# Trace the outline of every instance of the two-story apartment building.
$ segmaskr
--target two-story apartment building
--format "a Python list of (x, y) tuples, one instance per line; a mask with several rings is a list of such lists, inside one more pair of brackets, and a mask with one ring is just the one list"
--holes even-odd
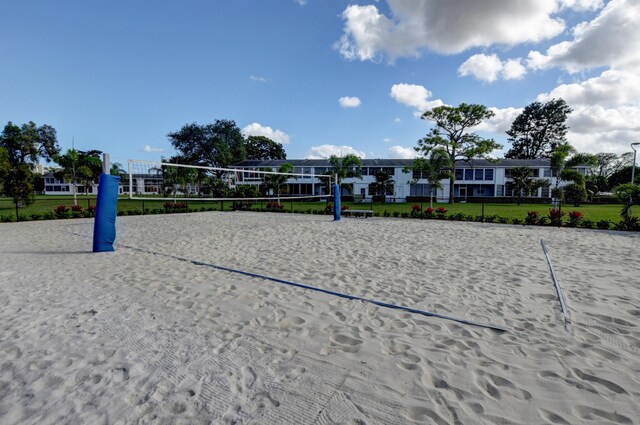
[[(556, 183), (557, 178), (552, 174), (549, 159), (516, 160), (512, 159), (504, 159), (493, 161), (482, 159), (476, 159), (468, 163), (461, 161), (456, 164), (455, 182), (451, 189), (449, 179), (441, 180), (442, 189), (436, 191), (437, 200), (444, 201), (448, 199), (450, 191), (454, 190), (454, 196), (460, 200), (479, 197), (512, 197), (513, 193), (510, 177), (510, 170), (517, 167), (526, 166), (533, 170), (533, 177), (549, 179), (552, 188)], [(429, 197), (431, 192), (430, 184), (419, 172), (405, 171), (413, 166), (413, 159), (366, 159), (362, 161), (361, 178), (348, 178), (343, 181), (343, 196), (348, 192), (366, 199), (376, 194), (375, 176), (380, 170), (390, 174), (394, 182), (388, 189), (387, 196), (389, 201), (403, 202), (414, 197)], [(317, 195), (324, 194), (324, 185), (311, 175), (323, 174), (332, 168), (328, 160), (309, 159), (299, 160), (288, 160), (244, 161), (235, 165), (234, 168), (254, 170), (269, 168), (276, 170), (286, 162), (293, 164), (295, 173), (308, 174), (308, 178), (300, 177), (288, 180), (290, 194), (303, 195)], [(540, 188), (535, 197), (550, 198), (550, 188)], [(588, 167), (577, 167), (579, 172), (585, 174)]]

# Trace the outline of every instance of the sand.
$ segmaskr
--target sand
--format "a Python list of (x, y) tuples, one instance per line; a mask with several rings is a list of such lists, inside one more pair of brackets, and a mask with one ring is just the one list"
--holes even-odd
[[(351, 218), (336, 222), (325, 216), (235, 212), (119, 217), (116, 253), (91, 254), (92, 219), (0, 224), (0, 424), (395, 424), (418, 423), (451, 424), (571, 424), (640, 423), (640, 235), (606, 231), (401, 219)], [(376, 306), (199, 265), (187, 260), (195, 260), (504, 327), (505, 333)], [(571, 313), (573, 333), (566, 332), (552, 278), (539, 240), (545, 241)]]

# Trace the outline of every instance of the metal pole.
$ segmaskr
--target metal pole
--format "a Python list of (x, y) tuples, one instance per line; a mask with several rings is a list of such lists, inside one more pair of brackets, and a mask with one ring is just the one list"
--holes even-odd
[[(632, 168), (632, 171), (631, 184), (635, 184), (635, 175), (636, 155), (636, 149), (634, 146), (640, 145), (640, 142), (634, 142), (636, 143), (631, 143), (631, 148), (633, 149), (634, 153)], [(632, 212), (632, 204), (631, 206), (632, 201), (632, 197), (630, 195), (630, 201), (629, 199), (630, 204), (629, 211), (629, 217), (631, 217), (633, 213)]]
[(103, 153), (103, 173), (106, 174), (110, 174), (110, 155), (107, 153)]
[(19, 208), (17, 200), (15, 204), (16, 208), (16, 222), (19, 222)]

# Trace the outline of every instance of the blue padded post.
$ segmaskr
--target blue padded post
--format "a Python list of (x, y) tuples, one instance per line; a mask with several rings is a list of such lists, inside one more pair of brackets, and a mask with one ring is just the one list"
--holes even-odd
[(116, 209), (117, 205), (120, 177), (106, 174), (100, 174), (94, 224), (93, 247), (93, 252), (107, 252), (114, 251), (113, 243), (116, 236), (116, 227), (115, 225), (117, 213)]
[(334, 194), (334, 221), (339, 221), (340, 219), (341, 206), (340, 205), (340, 188), (338, 184), (334, 182), (333, 186)]

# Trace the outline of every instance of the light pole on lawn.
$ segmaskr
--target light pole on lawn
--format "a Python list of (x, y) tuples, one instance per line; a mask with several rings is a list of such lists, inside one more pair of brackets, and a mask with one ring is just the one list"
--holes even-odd
[[(632, 168), (632, 171), (631, 184), (635, 184), (635, 174), (636, 158), (636, 154), (637, 152), (635, 146), (639, 146), (640, 142), (635, 142), (630, 144), (630, 145), (634, 152)], [(629, 216), (632, 216), (632, 206), (630, 206), (629, 211)], [(631, 197), (630, 199), (630, 203), (632, 201)]]

